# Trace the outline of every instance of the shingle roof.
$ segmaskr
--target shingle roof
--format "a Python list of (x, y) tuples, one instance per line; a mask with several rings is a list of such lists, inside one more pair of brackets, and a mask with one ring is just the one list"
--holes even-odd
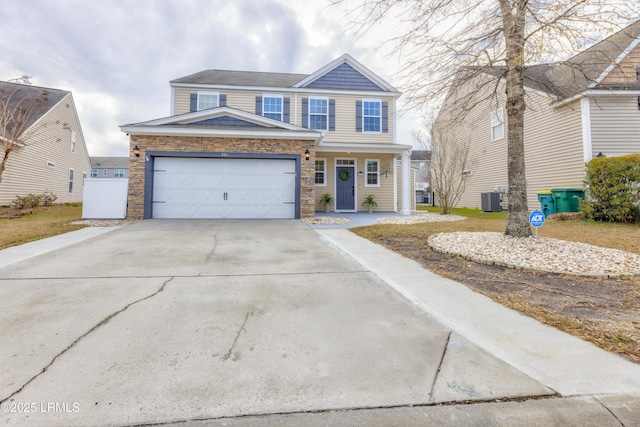
[(92, 168), (128, 168), (129, 162), (129, 157), (91, 157), (90, 159)]
[[(640, 89), (639, 84), (631, 84), (615, 86), (602, 84), (598, 79), (634, 41), (640, 34), (640, 21), (636, 21), (622, 30), (603, 40), (565, 61), (555, 63), (526, 66), (524, 74), (524, 85), (535, 90), (540, 90), (555, 96), (560, 99), (564, 99), (580, 93), (591, 87), (598, 89)], [(491, 67), (482, 70), (497, 77), (504, 75), (506, 67)]]
[(8, 105), (14, 107), (19, 104), (24, 108), (32, 108), (37, 101), (41, 106), (34, 107), (33, 114), (28, 116), (28, 121), (24, 129), (27, 129), (61, 100), (71, 92), (61, 90), (22, 84), (18, 84), (0, 81), (0, 98), (4, 100), (10, 97)]
[(411, 160), (414, 161), (420, 161), (431, 160), (431, 151), (429, 150), (412, 150), (411, 155)]
[(207, 70), (172, 80), (171, 85), (200, 85), (225, 86), (265, 87), (286, 89), (293, 88), (303, 88), (342, 90), (383, 91), (397, 93), (397, 90), (378, 76), (373, 73), (346, 53), (338, 58), (311, 74), (300, 74), (244, 71), (218, 70)]
[[(591, 86), (595, 88), (606, 89), (610, 87), (601, 83), (598, 79), (632, 43), (640, 34), (640, 21), (636, 21), (622, 30), (603, 40), (565, 61), (553, 64), (528, 67), (525, 73), (528, 81), (527, 85), (555, 95), (562, 99), (582, 92)], [(638, 85), (632, 85), (623, 87), (638, 89)]]
[(246, 86), (291, 87), (309, 75), (303, 74), (273, 73), (267, 72), (236, 71), (221, 70), (205, 70), (194, 74), (176, 79), (171, 81), (171, 83), (205, 84), (218, 85)]

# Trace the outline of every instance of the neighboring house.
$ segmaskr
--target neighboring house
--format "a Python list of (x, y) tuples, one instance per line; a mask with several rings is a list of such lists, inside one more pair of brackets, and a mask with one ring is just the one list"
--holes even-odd
[(425, 196), (428, 200), (425, 203), (430, 203), (431, 191), (429, 182), (430, 182), (431, 151), (427, 150), (413, 150), (411, 153), (411, 168), (416, 171), (415, 174), (415, 195), (417, 204), (425, 202)]
[[(16, 196), (22, 196), (30, 194), (41, 194), (48, 190), (57, 196), (57, 203), (81, 202), (83, 197), (83, 180), (90, 171), (90, 163), (82, 131), (71, 92), (28, 85), (0, 82), (0, 93), (3, 98), (12, 94), (11, 105), (24, 98), (28, 104), (39, 98), (41, 103), (34, 115), (30, 117), (31, 123), (23, 134), (28, 136), (23, 146), (10, 152), (0, 187), (0, 205), (10, 205)], [(3, 147), (0, 143), (0, 156), (5, 155)]]
[[(236, 71), (207, 70), (171, 81), (172, 116), (146, 122), (120, 126), (130, 137), (131, 152), (138, 148), (141, 156), (130, 155), (130, 167), (128, 216), (132, 218), (296, 218), (313, 216), (323, 193), (330, 193), (335, 199), (334, 209), (338, 212), (354, 212), (367, 209), (362, 203), (367, 194), (374, 194), (380, 211), (398, 211), (409, 215), (412, 204), (410, 169), (410, 146), (397, 144), (395, 114), (399, 91), (346, 54), (311, 74), (294, 74)], [(403, 159), (399, 173), (395, 165), (398, 157)]]
[[(525, 70), (525, 87), (527, 107), (524, 120), (524, 139), (528, 205), (530, 210), (540, 207), (536, 192), (556, 188), (582, 188), (585, 174), (585, 163), (598, 155), (615, 156), (640, 152), (640, 25), (639, 21), (562, 63), (531, 66)], [(486, 80), (480, 77), (455, 91), (450, 92), (433, 127), (442, 129), (458, 141), (469, 141), (470, 150), (466, 189), (458, 205), (468, 207), (481, 207), (481, 193), (495, 191), (508, 194), (507, 171), (507, 118), (504, 95), (505, 89), (504, 78), (496, 84), (495, 77), (501, 75), (502, 68), (486, 69)], [(460, 112), (461, 99), (470, 107), (462, 122), (453, 120)], [(493, 93), (501, 95), (491, 100), (480, 98)]]
[(91, 169), (90, 178), (128, 178), (129, 157), (91, 157)]

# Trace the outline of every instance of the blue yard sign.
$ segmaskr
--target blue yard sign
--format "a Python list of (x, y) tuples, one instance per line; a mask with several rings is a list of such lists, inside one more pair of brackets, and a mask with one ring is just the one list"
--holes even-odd
[(530, 213), (529, 217), (529, 221), (532, 226), (535, 227), (536, 231), (536, 236), (537, 238), (537, 233), (538, 227), (542, 226), (544, 224), (545, 220), (545, 216), (543, 212), (539, 210), (535, 210)]

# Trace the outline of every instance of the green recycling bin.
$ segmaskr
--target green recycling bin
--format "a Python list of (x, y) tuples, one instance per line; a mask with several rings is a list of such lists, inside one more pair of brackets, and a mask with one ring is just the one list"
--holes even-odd
[(537, 193), (538, 200), (540, 201), (542, 213), (547, 217), (556, 212), (554, 202), (553, 195), (551, 190), (542, 190)]
[(580, 204), (580, 199), (584, 199), (584, 190), (577, 188), (558, 188), (551, 190), (555, 206), (555, 212), (579, 212)]

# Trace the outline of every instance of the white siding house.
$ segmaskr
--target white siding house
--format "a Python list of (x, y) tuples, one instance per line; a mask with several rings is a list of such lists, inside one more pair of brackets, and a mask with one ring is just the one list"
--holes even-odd
[[(32, 122), (24, 134), (28, 136), (23, 146), (10, 152), (0, 186), (0, 205), (9, 205), (16, 197), (31, 194), (40, 194), (49, 190), (58, 197), (57, 203), (81, 202), (83, 195), (83, 179), (87, 177), (90, 171), (90, 163), (82, 131), (71, 92), (28, 85), (0, 82), (0, 94), (4, 100), (11, 95), (12, 103), (23, 98), (30, 102), (40, 99), (41, 106), (31, 118)], [(0, 144), (0, 156), (4, 156), (4, 149)]]
[[(555, 188), (583, 188), (585, 162), (598, 155), (615, 156), (640, 152), (640, 37), (640, 20), (563, 63), (529, 66), (525, 71), (526, 108), (524, 122), (524, 139), (528, 205), (530, 210), (538, 207), (537, 191)], [(469, 163), (466, 167), (473, 172), (467, 178), (466, 189), (458, 206), (480, 208), (481, 204), (481, 193), (498, 191), (508, 198), (505, 90), (502, 68), (486, 68), (483, 74), (451, 91), (441, 109), (435, 126), (469, 143)]]

